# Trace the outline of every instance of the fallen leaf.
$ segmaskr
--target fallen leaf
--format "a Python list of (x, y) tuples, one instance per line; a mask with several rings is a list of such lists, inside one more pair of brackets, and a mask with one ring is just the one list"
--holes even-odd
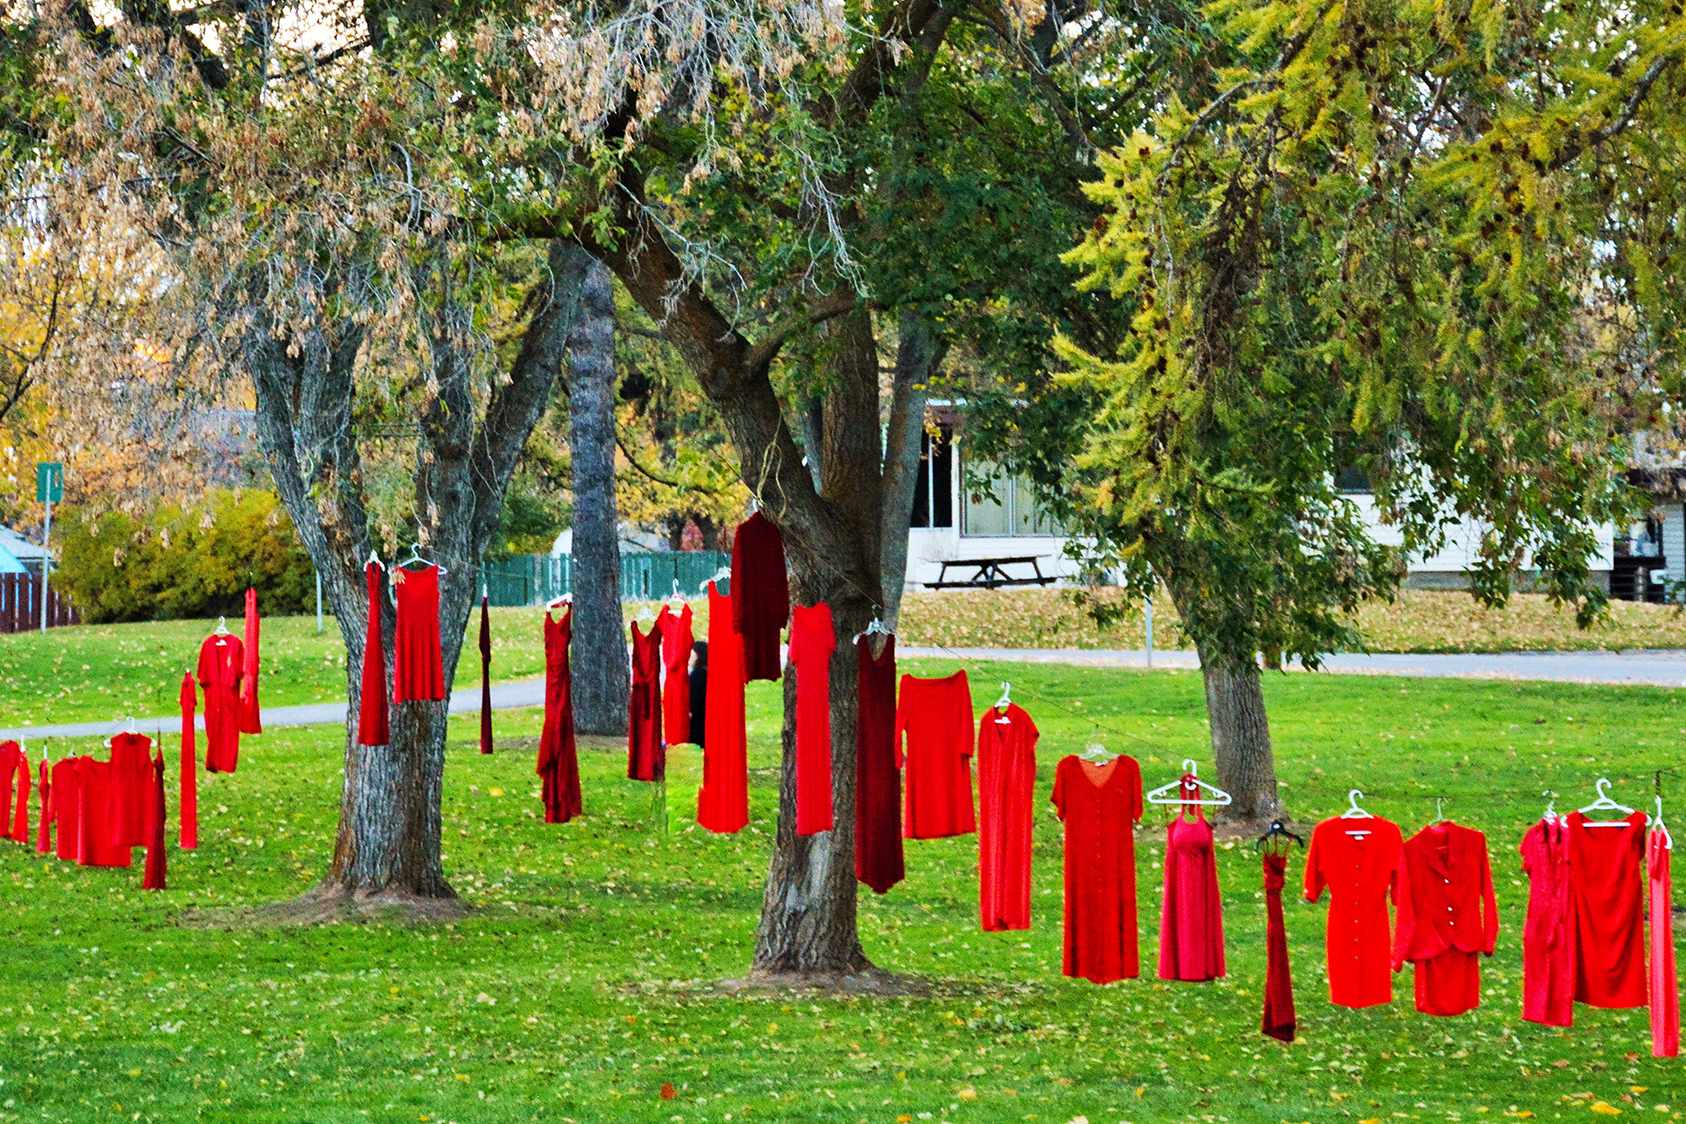
[(1622, 1113), (1622, 1110), (1613, 1106), (1602, 1100), (1597, 1100), (1590, 1107), (1593, 1112), (1605, 1115), (1618, 1115)]
[(676, 1096), (676, 1091), (671, 1081), (663, 1084), (660, 1090), (660, 1097), (664, 1100), (673, 1100)]

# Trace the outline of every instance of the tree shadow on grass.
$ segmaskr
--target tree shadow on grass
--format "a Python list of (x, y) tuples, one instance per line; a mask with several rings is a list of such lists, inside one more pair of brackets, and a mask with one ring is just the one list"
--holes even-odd
[(370, 894), (353, 894), (332, 886), (319, 886), (298, 897), (266, 905), (186, 910), (176, 916), (176, 924), (189, 928), (226, 929), (290, 928), (337, 924), (377, 924), (412, 927), (459, 922), (475, 914), (475, 908), (460, 898), (422, 897), (395, 891)]

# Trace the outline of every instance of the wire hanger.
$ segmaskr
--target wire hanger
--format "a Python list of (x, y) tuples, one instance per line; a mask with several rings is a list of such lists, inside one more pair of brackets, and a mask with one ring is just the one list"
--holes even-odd
[[(1349, 791), (1349, 808), (1341, 813), (1339, 819), (1357, 819), (1374, 818), (1373, 814), (1359, 806), (1358, 801), (1363, 798), (1362, 790), (1354, 789)], [(1370, 829), (1347, 829), (1345, 834), (1361, 838), (1371, 834)]]
[[(1590, 812), (1601, 811), (1615, 811), (1626, 817), (1631, 816), (1635, 809), (1619, 804), (1609, 797), (1608, 792), (1611, 782), (1606, 778), (1601, 777), (1594, 783), (1599, 796), (1594, 801), (1578, 810), (1583, 816)], [(1587, 820), (1586, 827), (1613, 827), (1626, 828), (1630, 825), (1625, 818), (1614, 820)]]
[(1255, 850), (1259, 852), (1265, 845), (1273, 845), (1275, 841), (1279, 840), (1283, 841), (1285, 851), (1293, 843), (1299, 843), (1303, 849), (1305, 842), (1301, 836), (1285, 827), (1281, 820), (1274, 820), (1260, 838), (1255, 841)]
[(997, 711), (996, 724), (1010, 724), (1010, 719), (1007, 713), (1008, 708), (1012, 705), (1010, 695), (1010, 684), (1006, 681), (1001, 681), (1002, 693), (995, 703), (993, 708)]
[[(1183, 774), (1178, 780), (1159, 787), (1146, 794), (1147, 802), (1166, 805), (1191, 805), (1226, 806), (1233, 803), (1233, 797), (1225, 791), (1198, 778), (1196, 762), (1192, 759), (1184, 759), (1182, 763)], [(1201, 789), (1211, 793), (1210, 799), (1199, 796)], [(1185, 794), (1190, 789), (1196, 794), (1192, 799)]]

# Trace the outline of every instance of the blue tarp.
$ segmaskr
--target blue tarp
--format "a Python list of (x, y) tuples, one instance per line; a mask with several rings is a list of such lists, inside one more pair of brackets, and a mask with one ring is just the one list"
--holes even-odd
[(11, 553), (4, 548), (0, 546), (0, 573), (28, 573), (27, 568)]

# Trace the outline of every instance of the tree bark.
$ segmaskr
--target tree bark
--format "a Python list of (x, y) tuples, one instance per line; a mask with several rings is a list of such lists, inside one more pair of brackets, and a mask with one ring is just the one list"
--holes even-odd
[(947, 348), (935, 340), (929, 326), (908, 315), (901, 319), (893, 384), (893, 397), (886, 435), (882, 486), (883, 498), (881, 566), (885, 579), (882, 619), (893, 628), (899, 617), (899, 609), (905, 587), (910, 528), (930, 379), (937, 373)]
[(620, 559), (615, 488), (615, 417), (614, 306), (611, 273), (594, 259), (586, 271), (579, 319), (568, 342), (570, 439), (572, 456), (573, 511), (572, 566), (574, 602), (573, 647), (573, 695), (576, 725), (581, 732), (606, 735), (625, 734), (629, 720), (630, 672), (620, 598)]
[(1262, 690), (1261, 673), (1255, 668), (1229, 669), (1208, 660), (1202, 650), (1202, 670), (1218, 783), (1232, 795), (1234, 802), (1224, 810), (1222, 818), (1248, 825), (1265, 825), (1283, 813), (1275, 772), (1273, 748)]

